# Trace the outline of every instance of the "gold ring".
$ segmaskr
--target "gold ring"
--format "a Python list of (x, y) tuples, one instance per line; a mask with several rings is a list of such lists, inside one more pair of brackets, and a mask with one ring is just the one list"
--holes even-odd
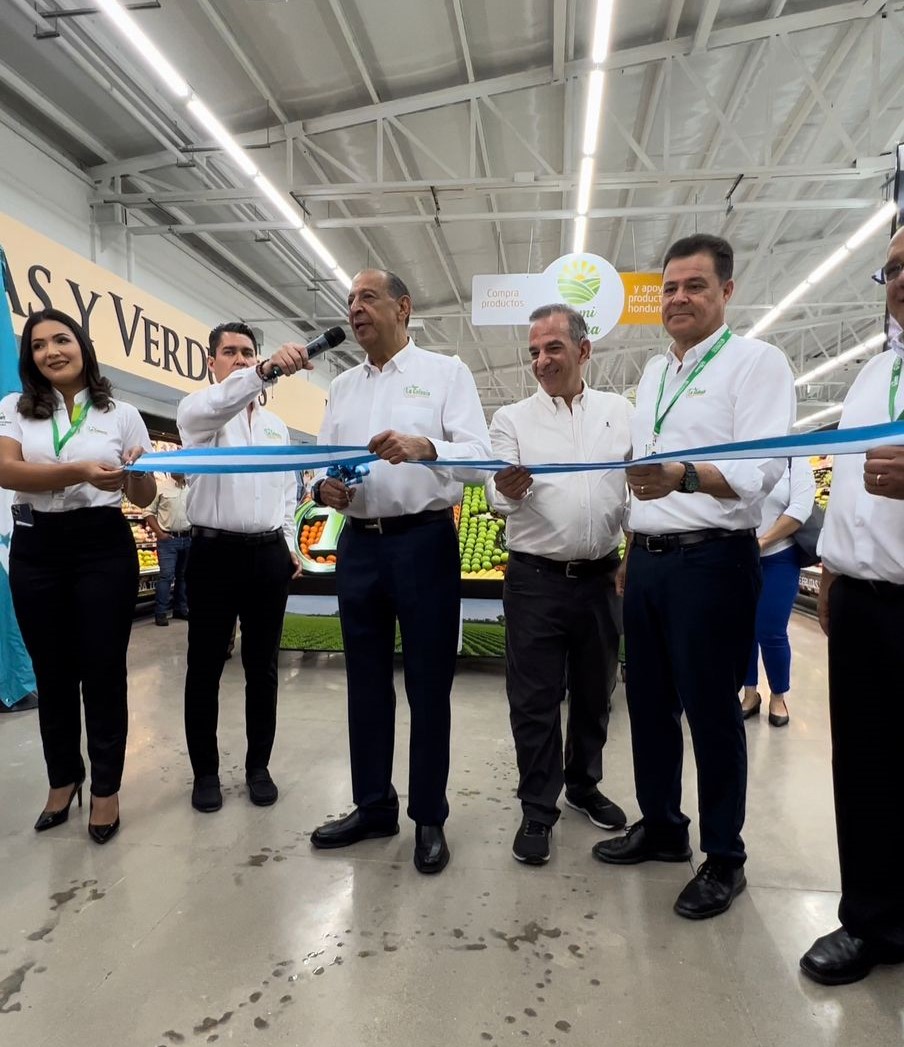
[(878, 474), (877, 473), (875, 482), (876, 486), (880, 486), (882, 474)]
[(645, 492), (645, 485), (641, 485), (639, 489), (640, 494), (644, 494)]

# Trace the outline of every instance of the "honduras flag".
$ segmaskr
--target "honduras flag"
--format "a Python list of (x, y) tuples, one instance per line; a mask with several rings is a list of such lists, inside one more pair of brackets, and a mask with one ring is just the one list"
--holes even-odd
[[(14, 705), (36, 688), (34, 673), (13, 610), (8, 573), (12, 519), (11, 515), (12, 493), (0, 488), (0, 701), (7, 707)], [(18, 372), (18, 353), (6, 291), (7, 260), (0, 246), (0, 398), (21, 388)]]

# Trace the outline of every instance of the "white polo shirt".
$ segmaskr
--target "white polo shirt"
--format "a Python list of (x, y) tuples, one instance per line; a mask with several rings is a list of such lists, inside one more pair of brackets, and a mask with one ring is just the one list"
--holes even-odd
[[(772, 344), (734, 334), (684, 392), (664, 420), (656, 450), (663, 452), (788, 434), (795, 416), (796, 400), (793, 375), (786, 356)], [(720, 499), (698, 492), (692, 494), (673, 492), (661, 499), (644, 501), (632, 498), (629, 512), (629, 529), (645, 534), (664, 534), (715, 528), (742, 530), (760, 526), (764, 499), (777, 482), (787, 464), (785, 458), (709, 462), (718, 468), (738, 498)], [(671, 350), (649, 362), (639, 383), (631, 430), (635, 458), (641, 456), (654, 444), (654, 418), (663, 371), (667, 372), (659, 414), (666, 408), (691, 372), (727, 329), (724, 325), (700, 343), (688, 350), (680, 362)]]
[[(819, 548), (823, 564), (830, 571), (855, 578), (904, 584), (904, 501), (873, 495), (866, 491), (863, 475), (865, 454), (834, 456), (829, 501)], [(867, 362), (855, 379), (845, 399), (839, 429), (889, 422), (889, 395), (893, 365), (898, 356), (904, 357), (904, 348), (892, 342), (892, 347)], [(898, 390), (896, 415), (904, 408), (904, 390)]]
[[(192, 525), (245, 533), (256, 533), (282, 529), (290, 551), (295, 549), (296, 476), (294, 472), (205, 474), (188, 477), (187, 515)], [(287, 445), (290, 441), (287, 427), (280, 418), (255, 402), (263, 383), (253, 367), (232, 372), (224, 381), (188, 395), (180, 402), (177, 412), (177, 423), (184, 447), (230, 447)], [(248, 404), (252, 407), (249, 419)]]
[[(491, 456), (489, 435), (473, 376), (460, 359), (423, 350), (410, 341), (380, 369), (367, 361), (337, 376), (330, 385), (329, 400), (317, 443), (324, 445), (366, 446), (375, 435), (386, 430), (430, 438), (439, 459), (486, 459)], [(462, 481), (483, 482), (486, 473), (464, 470), (441, 470), (414, 463), (393, 464), (381, 460), (369, 464), (369, 475), (355, 487), (356, 493), (345, 515), (361, 518), (391, 517), (451, 507), (462, 499)]]
[[(121, 466), (124, 455), (137, 445), (149, 452), (152, 448), (147, 428), (137, 409), (129, 403), (114, 400), (106, 411), (90, 405), (84, 421), (62, 447), (58, 456), (54, 450), (52, 419), (36, 419), (23, 417), (17, 410), (20, 393), (12, 393), (0, 400), (0, 436), (12, 439), (20, 445), (24, 461), (36, 464), (56, 464), (95, 461), (113, 467)], [(45, 492), (16, 492), (14, 502), (19, 504), (28, 503), (39, 512), (58, 512), (90, 507), (121, 507), (121, 491), (102, 491), (88, 483), (80, 483), (62, 489)], [(54, 416), (60, 437), (64, 438), (72, 427), (62, 395), (53, 389), (56, 405)], [(75, 395), (74, 406), (83, 409), (89, 402), (87, 388)]]
[[(492, 475), (486, 482), (488, 499), (498, 511), (508, 516), (507, 539), (508, 549), (562, 561), (601, 559), (617, 548), (621, 538), (626, 499), (625, 472), (614, 470), (535, 476), (528, 495), (516, 502), (498, 493)], [(498, 409), (489, 425), (493, 456), (514, 464), (532, 464), (607, 461), (631, 458), (630, 424), (633, 407), (620, 395), (591, 389), (584, 385), (582, 393), (573, 398), (571, 410), (561, 397), (550, 397), (542, 388), (525, 400)]]

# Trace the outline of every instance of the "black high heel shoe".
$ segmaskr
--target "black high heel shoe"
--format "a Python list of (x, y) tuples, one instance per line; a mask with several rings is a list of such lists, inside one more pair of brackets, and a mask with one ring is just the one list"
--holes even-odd
[(73, 784), (72, 791), (64, 808), (56, 811), (49, 811), (45, 809), (38, 818), (34, 826), (35, 831), (42, 832), (62, 824), (68, 820), (69, 812), (73, 799), (77, 796), (79, 809), (82, 807), (84, 777), (84, 773), (81, 780)]
[[(120, 827), (120, 818), (118, 813), (114, 822), (102, 825), (92, 824), (89, 820), (88, 829), (88, 834), (93, 841), (99, 844), (105, 844), (115, 836)], [(90, 813), (93, 809), (93, 796), (89, 808), (89, 818), (90, 820)]]

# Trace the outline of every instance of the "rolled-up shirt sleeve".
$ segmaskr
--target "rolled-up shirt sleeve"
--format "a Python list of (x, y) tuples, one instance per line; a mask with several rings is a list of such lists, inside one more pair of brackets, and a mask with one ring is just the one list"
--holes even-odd
[(790, 502), (783, 514), (805, 524), (812, 514), (816, 492), (816, 481), (808, 458), (792, 458), (790, 469)]
[[(791, 428), (796, 410), (796, 400), (793, 374), (785, 356), (778, 348), (770, 347), (771, 351), (760, 356), (739, 385), (734, 406), (734, 424), (732, 439), (736, 442), (787, 435)], [(740, 500), (746, 503), (754, 502), (769, 493), (781, 477), (788, 463), (785, 458), (771, 459), (713, 460), (709, 463), (717, 468)]]
[[(500, 408), (493, 416), (489, 429), (489, 434), (493, 457), (515, 465), (521, 464), (520, 451), (515, 426), (505, 408)], [(494, 474), (488, 473), (485, 482), (487, 498), (491, 505), (499, 512), (505, 515), (510, 515), (524, 505), (526, 499), (514, 500), (502, 495), (496, 488)]]
[(260, 392), (262, 383), (254, 368), (246, 368), (228, 376), (222, 381), (184, 397), (177, 408), (177, 423), (184, 447), (203, 445), (212, 442), (219, 429), (248, 406)]
[[(486, 460), (491, 457), (490, 437), (474, 379), (469, 369), (458, 360), (443, 407), (442, 416), (443, 439), (430, 438), (438, 459)], [(484, 483), (486, 471), (449, 467), (442, 470), (444, 474), (458, 482), (467, 483)]]

